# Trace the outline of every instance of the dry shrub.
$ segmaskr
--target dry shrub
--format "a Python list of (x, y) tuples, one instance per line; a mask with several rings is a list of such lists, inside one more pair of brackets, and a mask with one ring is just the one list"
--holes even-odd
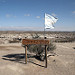
[(9, 43), (20, 43), (22, 39), (20, 38), (13, 38), (13, 40), (9, 40)]
[[(42, 44), (38, 45), (29, 45), (28, 47), (28, 51), (36, 54), (36, 57), (39, 57), (40, 60), (44, 60), (45, 58), (45, 45), (40, 45)], [(47, 47), (47, 53), (56, 49), (56, 47), (51, 41), (50, 43)]]
[(9, 40), (9, 43), (19, 43), (21, 41), (12, 40), (14, 41)]
[(64, 37), (66, 38), (59, 38), (54, 41), (57, 42), (74, 42), (75, 41), (75, 37), (70, 37), (72, 38), (68, 37)]

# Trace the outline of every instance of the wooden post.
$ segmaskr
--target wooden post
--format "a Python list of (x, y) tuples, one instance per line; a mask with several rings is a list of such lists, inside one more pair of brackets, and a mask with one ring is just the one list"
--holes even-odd
[(46, 39), (46, 37), (43, 38), (46, 40), (38, 40), (28, 39), (24, 39), (22, 40), (22, 44), (25, 45), (25, 62), (27, 65), (27, 45), (37, 44), (41, 44), (45, 45), (45, 66), (47, 69), (47, 45), (50, 43), (49, 40)]
[(25, 47), (25, 62), (27, 65), (27, 44)]
[(45, 68), (47, 68), (47, 45), (45, 45)]

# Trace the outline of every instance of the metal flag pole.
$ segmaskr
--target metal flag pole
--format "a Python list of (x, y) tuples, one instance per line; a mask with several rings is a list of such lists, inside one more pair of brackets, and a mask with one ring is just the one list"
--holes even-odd
[(45, 24), (44, 27), (44, 40), (46, 37), (45, 28)]
[(45, 13), (44, 15), (44, 39), (46, 39), (46, 33), (45, 30), (46, 32), (45, 27)]
[[(47, 68), (47, 45), (45, 45), (45, 68)], [(45, 30), (46, 32), (45, 27), (45, 22), (44, 24), (44, 41), (46, 38), (46, 33)], [(44, 22), (45, 20), (45, 13), (44, 15)]]

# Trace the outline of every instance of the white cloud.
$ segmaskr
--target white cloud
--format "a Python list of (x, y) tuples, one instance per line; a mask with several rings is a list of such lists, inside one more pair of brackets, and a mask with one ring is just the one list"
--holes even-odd
[(55, 17), (58, 16), (54, 13), (51, 14)]
[(17, 16), (12, 15), (8, 14), (6, 14), (7, 19), (8, 18), (12, 17), (16, 18)]
[(28, 16), (29, 18), (30, 14), (24, 14), (24, 16)]
[(7, 19), (8, 18), (12, 16), (10, 14), (6, 14)]
[[(44, 29), (44, 27), (28, 27), (16, 26), (12, 26), (14, 25), (10, 26), (4, 27), (6, 26), (2, 27), (4, 26), (0, 26), (0, 30), (5, 30), (3, 31), (8, 30), (14, 30), (18, 31), (16, 30), (29, 31), (43, 31)], [(75, 28), (73, 27), (66, 27), (58, 26), (60, 27), (54, 27), (56, 28), (52, 30), (50, 29), (46, 30), (48, 31), (75, 31)]]
[(35, 17), (39, 19), (40, 17), (41, 16), (37, 16)]
[(38, 31), (43, 30), (43, 27), (23, 27), (19, 26), (19, 27), (14, 26), (10, 26), (6, 27), (0, 26), (0, 30), (20, 30), (29, 31), (27, 30), (36, 31), (38, 28)]
[(74, 14), (75, 14), (75, 11), (71, 12)]

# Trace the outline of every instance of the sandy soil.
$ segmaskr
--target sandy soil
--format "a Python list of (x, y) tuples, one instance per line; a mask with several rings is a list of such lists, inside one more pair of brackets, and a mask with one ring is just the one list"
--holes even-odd
[(25, 57), (24, 50), (24, 49), (19, 42), (19, 45), (18, 43), (16, 44), (6, 44), (0, 45), (0, 75), (75, 75), (75, 42), (73, 43), (56, 43), (56, 47), (57, 47), (55, 51), (53, 51), (57, 54), (54, 56), (49, 56), (48, 59), (48, 67), (46, 68), (44, 67), (45, 63), (46, 62), (42, 62), (36, 59), (34, 55), (35, 54), (28, 53), (28, 58), (27, 62), (28, 61), (26, 65), (25, 63), (25, 59), (24, 55)]

